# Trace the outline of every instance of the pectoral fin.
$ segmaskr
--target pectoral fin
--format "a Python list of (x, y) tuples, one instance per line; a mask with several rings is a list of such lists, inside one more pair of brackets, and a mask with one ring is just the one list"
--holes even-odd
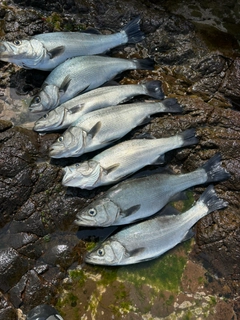
[(61, 55), (65, 50), (65, 46), (61, 46), (57, 47), (51, 50), (47, 51), (48, 55), (49, 55), (50, 59), (52, 59), (56, 57)]
[(122, 214), (125, 218), (126, 217), (130, 215), (135, 213), (136, 212), (140, 209), (141, 205), (136, 205), (134, 206), (133, 206), (125, 210)]
[(83, 108), (84, 104), (81, 104), (77, 105), (71, 108), (67, 109), (67, 112), (70, 114), (74, 114), (78, 112)]
[(88, 136), (90, 136), (90, 138), (93, 138), (99, 131), (101, 127), (101, 121), (98, 121), (90, 130), (88, 133)]
[(127, 254), (130, 258), (131, 257), (137, 256), (143, 252), (144, 252), (145, 248), (144, 247), (140, 247), (140, 248), (135, 249), (131, 251), (128, 251)]
[(64, 79), (59, 89), (60, 92), (66, 92), (67, 89), (71, 81), (71, 79), (68, 74)]
[(113, 171), (117, 168), (118, 168), (120, 164), (118, 163), (116, 164), (115, 164), (109, 167), (104, 169), (104, 172), (107, 174), (111, 173)]

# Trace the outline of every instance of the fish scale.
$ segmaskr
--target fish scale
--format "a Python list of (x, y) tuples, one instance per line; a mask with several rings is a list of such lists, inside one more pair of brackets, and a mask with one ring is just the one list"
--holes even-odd
[(166, 99), (161, 102), (141, 102), (110, 107), (90, 112), (82, 116), (79, 120), (74, 122), (55, 143), (54, 142), (50, 149), (50, 156), (54, 158), (67, 157), (74, 157), (79, 156), (84, 153), (93, 151), (106, 146), (127, 134), (129, 132), (135, 127), (150, 121), (150, 116), (153, 114), (163, 112), (181, 112), (182, 110), (181, 106), (177, 103), (176, 99), (171, 99)]
[(75, 223), (82, 226), (93, 226), (104, 227), (114, 225), (122, 225), (130, 223), (140, 219), (143, 219), (152, 215), (164, 207), (176, 194), (196, 185), (229, 179), (229, 174), (221, 165), (221, 156), (217, 153), (201, 167), (192, 172), (188, 173), (175, 175), (167, 173), (151, 171), (143, 172), (141, 177), (137, 177), (126, 180), (114, 186), (83, 209), (77, 213)]
[(201, 196), (193, 207), (181, 214), (171, 207), (168, 208), (168, 212), (163, 212), (161, 211), (151, 218), (147, 220), (130, 225), (123, 228), (114, 235), (110, 237), (86, 255), (85, 261), (92, 264), (109, 265), (119, 265), (132, 264), (156, 258), (177, 245), (179, 243), (189, 239), (192, 235), (191, 228), (202, 218), (211, 212), (226, 207), (228, 203), (217, 197), (213, 186), (209, 186)]
[(136, 43), (144, 39), (144, 35), (140, 29), (140, 17), (136, 17), (125, 26), (117, 33), (106, 35), (98, 34), (94, 34), (86, 32), (56, 32), (39, 34), (27, 39), (12, 41), (14, 42), (4, 41), (0, 41), (0, 59), (8, 62), (12, 62), (22, 67), (50, 71), (68, 59), (77, 56), (101, 54), (117, 46), (129, 43)]
[(102, 152), (90, 160), (63, 168), (65, 174), (62, 181), (63, 185), (68, 186), (76, 186), (80, 188), (92, 189), (93, 188), (102, 185), (110, 184), (116, 182), (129, 175), (132, 174), (143, 167), (156, 162), (165, 152), (181, 147), (197, 143), (197, 139), (195, 136), (195, 129), (189, 129), (179, 134), (169, 138), (153, 139), (136, 139), (125, 141), (110, 148)]
[[(78, 94), (91, 90), (100, 86), (106, 82), (114, 78), (118, 74), (126, 70), (141, 69), (153, 69), (154, 61), (151, 59), (129, 59), (117, 58), (102, 56), (82, 56), (76, 57), (67, 60), (52, 71), (47, 78), (44, 83), (41, 90), (36, 97), (34, 97), (30, 105), (30, 111), (37, 112), (49, 110), (55, 108), (60, 104), (72, 98)], [(52, 87), (54, 90), (49, 95), (48, 92)]]
[(52, 131), (67, 128), (85, 114), (104, 107), (113, 106), (127, 101), (137, 95), (147, 95), (160, 100), (164, 99), (164, 94), (161, 87), (161, 81), (154, 80), (152, 81), (148, 81), (144, 83), (129, 85), (125, 85), (105, 86), (89, 91), (66, 102), (49, 112), (35, 122), (34, 129), (36, 131)]

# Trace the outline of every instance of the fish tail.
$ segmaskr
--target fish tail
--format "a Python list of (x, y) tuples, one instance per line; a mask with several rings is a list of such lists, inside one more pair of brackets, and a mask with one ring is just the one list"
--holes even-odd
[(168, 98), (161, 102), (165, 107), (166, 111), (165, 109), (166, 112), (172, 112), (170, 113), (174, 112), (179, 113), (177, 112), (181, 113), (182, 111), (182, 107), (177, 101), (175, 98)]
[(153, 98), (161, 100), (164, 99), (164, 93), (162, 89), (162, 82), (158, 80), (154, 80), (144, 83), (143, 86), (144, 86), (146, 90), (146, 94), (149, 96), (153, 97)]
[(204, 192), (200, 197), (197, 202), (198, 203), (203, 203), (207, 206), (208, 210), (208, 213), (224, 208), (228, 206), (228, 202), (223, 200), (219, 198), (214, 189), (213, 185), (210, 185)]
[(140, 16), (138, 16), (127, 24), (127, 25), (121, 30), (125, 32), (128, 38), (128, 43), (137, 43), (143, 40), (145, 37), (144, 33), (140, 30)]
[(146, 59), (135, 59), (131, 60), (135, 63), (135, 69), (149, 70), (153, 70), (154, 68), (155, 61), (153, 59), (149, 58), (144, 58)]
[(229, 178), (230, 178), (230, 174), (226, 171), (226, 169), (221, 166), (221, 155), (220, 153), (216, 153), (213, 157), (208, 160), (202, 167), (206, 172), (207, 174), (207, 181), (205, 182), (211, 182), (225, 180)]
[(196, 137), (196, 130), (193, 128), (189, 129), (188, 129), (184, 131), (180, 134), (181, 139), (183, 140), (182, 143), (181, 147), (184, 147), (189, 145), (196, 144), (198, 143), (198, 139)]

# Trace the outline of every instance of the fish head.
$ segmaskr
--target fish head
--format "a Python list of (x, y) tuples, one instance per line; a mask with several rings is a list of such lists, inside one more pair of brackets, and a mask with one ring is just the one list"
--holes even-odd
[(84, 149), (85, 141), (87, 135), (85, 131), (80, 128), (81, 127), (72, 126), (67, 129), (63, 134), (63, 135), (58, 138), (56, 142), (52, 144), (49, 155), (53, 158), (70, 157), (79, 156), (83, 153)]
[(101, 177), (102, 169), (100, 165), (97, 161), (93, 160), (89, 160), (81, 163), (79, 163), (63, 168), (64, 174), (65, 172), (62, 182), (63, 185), (66, 186), (78, 187), (84, 189), (93, 189), (100, 178)]
[(46, 113), (35, 122), (33, 130), (38, 131), (38, 132), (51, 130), (58, 129), (58, 127), (62, 124), (63, 118), (63, 112), (62, 112), (56, 108)]
[(108, 240), (107, 240), (94, 249), (90, 252), (86, 254), (85, 258), (85, 262), (92, 264), (103, 265), (119, 265), (124, 264), (124, 262), (125, 258), (129, 256), (128, 255), (125, 248), (118, 240), (114, 239), (114, 237), (112, 237)]
[(37, 40), (33, 39), (29, 40), (16, 40), (12, 42), (6, 41), (2, 41), (0, 44), (0, 60), (4, 60), (3, 61), (16, 63), (18, 65), (23, 67), (34, 68), (41, 60), (46, 53), (46, 50), (41, 42)]
[(74, 223), (80, 226), (96, 226), (105, 227), (113, 225), (113, 224), (117, 218), (120, 212), (120, 209), (118, 205), (117, 205), (112, 201), (108, 198), (103, 198), (105, 199), (101, 199), (94, 201), (94, 203), (89, 205), (76, 215), (76, 219), (75, 219)]
[(46, 111), (56, 108), (59, 104), (59, 89), (57, 86), (48, 84), (44, 84), (41, 90), (32, 100), (29, 107), (30, 111), (34, 113)]

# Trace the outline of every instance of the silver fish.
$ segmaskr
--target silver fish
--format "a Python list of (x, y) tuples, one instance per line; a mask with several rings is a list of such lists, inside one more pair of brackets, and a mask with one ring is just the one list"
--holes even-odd
[(42, 304), (40, 305), (39, 305), (30, 310), (30, 311), (27, 316), (26, 320), (63, 320), (63, 319), (54, 307), (51, 306), (46, 304)]
[(49, 156), (54, 158), (69, 157), (77, 157), (85, 153), (90, 152), (105, 147), (119, 139), (125, 135), (135, 127), (141, 125), (150, 121), (150, 115), (163, 112), (181, 112), (182, 108), (173, 97), (160, 102), (140, 102), (109, 107), (91, 112), (84, 115), (64, 132), (50, 148)]
[(103, 35), (78, 32), (61, 32), (47, 33), (36, 35), (27, 40), (15, 40), (14, 42), (2, 41), (0, 44), (0, 60), (14, 63), (22, 67), (30, 69), (48, 70), (52, 70), (67, 59), (77, 56), (93, 55), (103, 53), (117, 46), (129, 43), (136, 43), (144, 39), (144, 35), (140, 29), (140, 18), (137, 17), (124, 27), (120, 32), (108, 35)]
[(38, 95), (34, 97), (30, 105), (30, 112), (37, 112), (48, 111), (54, 108), (81, 93), (91, 90), (100, 86), (106, 82), (114, 78), (118, 74), (127, 70), (141, 69), (152, 70), (154, 67), (154, 62), (151, 58), (141, 59), (126, 59), (103, 56), (82, 56), (76, 57), (67, 60), (54, 69), (48, 76), (43, 84), (42, 88)]
[(65, 174), (61, 183), (65, 186), (69, 186), (78, 187), (84, 189), (92, 189), (98, 186), (112, 184), (132, 174), (145, 166), (161, 161), (164, 153), (171, 150), (189, 145), (195, 144), (199, 141), (195, 136), (195, 129), (189, 129), (174, 136), (168, 138), (154, 139), (135, 139), (122, 142), (100, 153), (92, 159), (84, 162), (65, 167), (63, 170)]
[(193, 234), (191, 228), (202, 218), (213, 211), (226, 207), (228, 203), (218, 197), (215, 192), (213, 186), (209, 186), (201, 196), (194, 206), (190, 209), (182, 214), (176, 213), (176, 210), (169, 208), (169, 212), (164, 214), (161, 212), (148, 220), (125, 227), (114, 235), (110, 237), (86, 255), (85, 260), (87, 263), (101, 265), (109, 265), (113, 266), (133, 264), (153, 259), (158, 257), (178, 244), (190, 238)]
[(88, 226), (105, 227), (115, 225), (120, 225), (129, 224), (148, 217), (154, 214), (163, 208), (176, 194), (193, 186), (227, 179), (229, 176), (228, 172), (221, 166), (221, 155), (217, 153), (201, 167), (190, 173), (175, 175), (167, 173), (153, 173), (149, 175), (137, 178), (125, 180), (114, 186), (95, 200), (84, 209), (77, 213), (74, 223), (80, 226)]
[(161, 87), (162, 81), (154, 80), (144, 83), (136, 84), (111, 86), (101, 87), (90, 91), (76, 97), (64, 103), (52, 110), (36, 121), (33, 129), (38, 132), (59, 130), (68, 128), (72, 123), (77, 121), (82, 116), (87, 113), (98, 109), (116, 105), (127, 101), (137, 95), (147, 95), (160, 100), (164, 99), (164, 94)]

